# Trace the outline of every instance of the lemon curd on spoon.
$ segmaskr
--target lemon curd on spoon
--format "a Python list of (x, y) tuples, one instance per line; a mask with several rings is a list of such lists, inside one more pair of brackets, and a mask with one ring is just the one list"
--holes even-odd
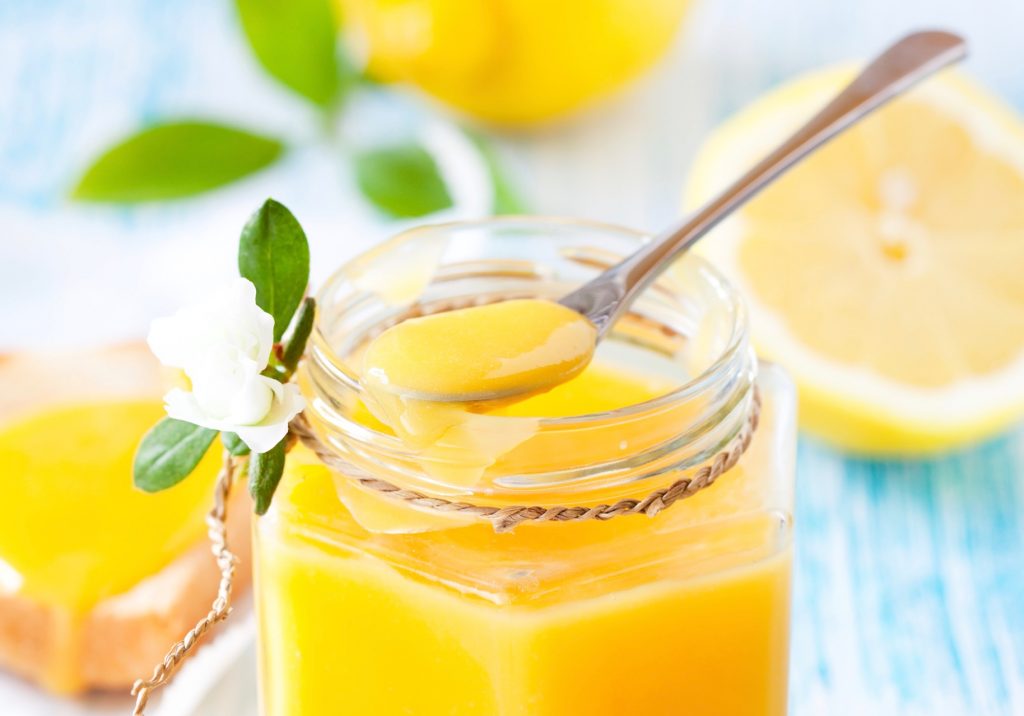
[(583, 370), (593, 357), (598, 331), (585, 317), (555, 302), (537, 299), (516, 299), (440, 313), (406, 320), (387, 330), (371, 343), (364, 358), (363, 382), (377, 394), (383, 391), (428, 401), (486, 402), (510, 398), (524, 398), (549, 389), (572, 378)]
[(549, 390), (579, 374), (590, 362), (596, 345), (597, 331), (585, 317), (557, 303), (536, 299), (517, 299), (450, 311), (406, 320), (390, 328), (370, 343), (364, 356), (361, 380), (369, 395), (367, 405), (374, 415), (410, 445), (429, 450), (442, 448), (444, 443), (459, 446), (465, 453), (461, 463), (489, 463), (512, 446), (520, 432), (506, 433), (498, 440), (481, 440), (472, 428), (481, 422), (474, 416)]

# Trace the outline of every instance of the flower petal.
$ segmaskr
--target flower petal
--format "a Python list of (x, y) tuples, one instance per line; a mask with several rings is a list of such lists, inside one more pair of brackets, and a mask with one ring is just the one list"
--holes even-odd
[(266, 453), (279, 443), (286, 436), (288, 428), (287, 423), (277, 423), (269, 425), (247, 426), (239, 426), (233, 429), (240, 439), (255, 453)]
[(275, 400), (276, 395), (275, 386), (280, 386), (279, 382), (265, 376), (258, 375), (250, 379), (234, 395), (231, 404), (230, 421), (242, 425), (256, 425), (264, 423), (269, 416)]
[(164, 396), (165, 409), (169, 417), (203, 427), (219, 430), (224, 429), (221, 422), (208, 416), (199, 405), (193, 393), (175, 387)]
[(238, 278), (232, 283), (230, 300), (234, 320), (231, 329), (234, 346), (260, 365), (260, 371), (268, 365), (273, 343), (274, 318), (262, 309), (256, 304), (256, 288), (248, 279)]
[[(238, 426), (234, 430), (253, 452), (262, 453), (274, 447), (287, 432), (289, 422), (305, 408), (305, 401), (296, 385), (292, 384), (285, 384), (266, 378), (273, 385), (274, 399), (273, 404), (268, 414), (259, 425)], [(268, 442), (273, 438), (273, 442)]]
[(204, 412), (211, 417), (221, 420), (229, 420), (231, 416), (232, 406), (237, 394), (252, 377), (247, 374), (246, 366), (240, 364), (233, 350), (227, 347), (214, 347), (205, 352), (202, 357), (197, 359), (186, 369), (196, 401)]
[(281, 422), (288, 423), (306, 407), (306, 402), (302, 395), (298, 386), (291, 383), (283, 384), (275, 382), (278, 387), (275, 391), (275, 399), (270, 411), (262, 422), (265, 424)]

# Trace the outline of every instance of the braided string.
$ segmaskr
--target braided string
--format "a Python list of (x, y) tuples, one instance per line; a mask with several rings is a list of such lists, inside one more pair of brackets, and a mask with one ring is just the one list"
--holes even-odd
[(201, 640), (213, 626), (227, 618), (231, 610), (230, 601), (238, 559), (229, 549), (227, 541), (227, 505), (239, 460), (225, 450), (222, 467), (216, 482), (214, 504), (206, 518), (211, 549), (220, 572), (218, 592), (209, 612), (178, 642), (168, 651), (162, 662), (155, 666), (151, 678), (135, 680), (130, 693), (137, 699), (131, 716), (143, 716), (150, 697), (155, 690), (167, 684), (188, 655), (193, 652)]
[(342, 474), (346, 474), (365, 488), (388, 498), (415, 507), (436, 512), (472, 515), (489, 521), (497, 533), (511, 532), (522, 522), (576, 522), (590, 520), (607, 520), (624, 515), (643, 514), (652, 517), (676, 503), (711, 485), (723, 474), (734, 466), (749, 446), (759, 423), (761, 404), (760, 394), (755, 387), (749, 412), (743, 426), (724, 448), (690, 475), (677, 480), (667, 487), (656, 490), (641, 499), (624, 499), (612, 504), (589, 506), (557, 506), (549, 507), (524, 505), (501, 507), (482, 505), (429, 496), (368, 475), (352, 466), (318, 438), (304, 414), (300, 414), (290, 425), (291, 432), (327, 466)]

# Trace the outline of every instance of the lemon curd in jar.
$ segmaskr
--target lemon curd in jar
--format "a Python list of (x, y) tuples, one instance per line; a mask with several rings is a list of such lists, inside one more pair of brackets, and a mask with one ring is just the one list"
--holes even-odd
[[(512, 219), (428, 228), (409, 232), (343, 268), (321, 291), (317, 331), (300, 381), (311, 405), (307, 414), (323, 445), (336, 457), (330, 469), (303, 447), (293, 451), (271, 509), (255, 526), (263, 716), (326, 714), (540, 716), (587, 713), (778, 715), (786, 713), (794, 424), (792, 387), (774, 367), (757, 366), (748, 346), (744, 312), (734, 293), (709, 266), (694, 257), (652, 287), (603, 342), (584, 371), (547, 392), (470, 417), (428, 445), (404, 442), (368, 411), (359, 373), (366, 345), (390, 325), (409, 317), (512, 298), (557, 298), (636, 246), (640, 236), (610, 227), (545, 220)], [(354, 478), (376, 478), (431, 497), (480, 505), (594, 506), (647, 495), (693, 473), (734, 443), (759, 403), (759, 427), (739, 462), (710, 485), (657, 514), (575, 522), (523, 522), (507, 533), (466, 512), (419, 509), (362, 487)], [(409, 286), (377, 288), (365, 276), (410, 261), (418, 270), (398, 273)]]

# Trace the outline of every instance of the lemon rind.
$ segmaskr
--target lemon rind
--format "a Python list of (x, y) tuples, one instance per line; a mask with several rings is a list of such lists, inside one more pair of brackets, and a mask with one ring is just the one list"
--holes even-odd
[[(736, 267), (737, 250), (744, 234), (742, 215), (725, 220), (697, 250), (717, 265), (747, 298), (754, 319), (755, 345), (761, 354), (786, 366), (794, 375), (801, 390), (802, 423), (811, 432), (856, 451), (890, 453), (932, 451), (973, 440), (1003, 428), (1024, 413), (1024, 353), (1001, 370), (982, 376), (971, 376), (942, 388), (923, 388), (904, 384), (860, 367), (823, 358), (799, 343), (778, 313), (750, 299), (756, 295)], [(857, 71), (850, 65), (812, 73), (761, 98), (717, 129), (698, 154), (685, 191), (684, 207), (691, 211), (734, 178), (736, 171), (753, 163), (768, 149), (818, 110)], [(913, 90), (915, 99), (929, 103), (964, 126), (981, 149), (995, 153), (1024, 174), (1024, 125), (1004, 103), (974, 85), (956, 71), (948, 71)]]

